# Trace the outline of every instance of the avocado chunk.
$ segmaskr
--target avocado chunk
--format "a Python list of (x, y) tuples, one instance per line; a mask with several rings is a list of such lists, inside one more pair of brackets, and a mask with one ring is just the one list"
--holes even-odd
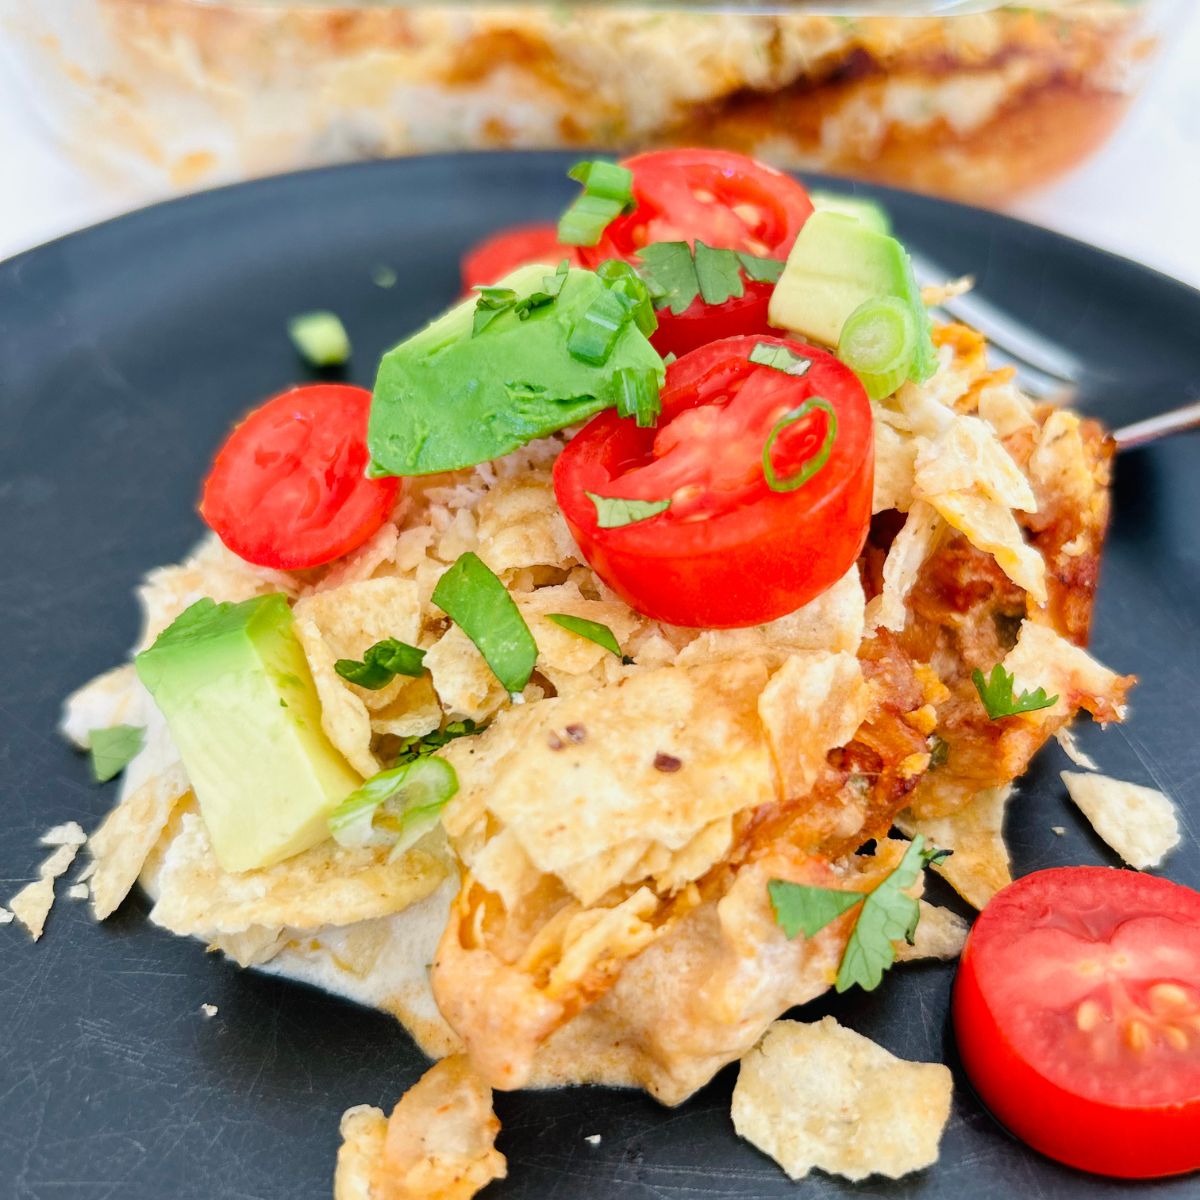
[(202, 599), (187, 608), (135, 661), (137, 674), (162, 711), (194, 791), (218, 861), (226, 871), (242, 871), (269, 866), (313, 846), (329, 836), (328, 816), (362, 781), (329, 742), (322, 729), (319, 699), (303, 651), (292, 630), (292, 613), (283, 594), (271, 594), (235, 604)]
[(865, 226), (858, 218), (820, 208), (809, 217), (796, 240), (770, 302), (769, 319), (772, 326), (784, 328), (831, 347), (836, 347), (845, 321), (864, 301), (894, 296), (910, 306), (916, 319), (918, 338), (911, 378), (920, 382), (932, 375), (937, 365), (928, 315), (922, 302), (907, 253), (899, 241)]
[(817, 210), (835, 212), (855, 218), (868, 229), (884, 235), (891, 235), (892, 231), (891, 220), (886, 210), (876, 201), (848, 193), (832, 192), (818, 190), (810, 192), (810, 199)]
[[(653, 370), (662, 384), (663, 362), (632, 319), (626, 320), (602, 364), (587, 363), (568, 350), (570, 335), (586, 312), (607, 292), (606, 284), (594, 272), (571, 268), (554, 299), (537, 307), (503, 311), (473, 335), (476, 298), (466, 300), (384, 355), (375, 384), (367, 435), (373, 475), (421, 475), (462, 468), (490, 460), (615, 405), (617, 392), (614, 377), (621, 369)], [(541, 292), (554, 267), (536, 265), (519, 268), (497, 284), (523, 298)]]

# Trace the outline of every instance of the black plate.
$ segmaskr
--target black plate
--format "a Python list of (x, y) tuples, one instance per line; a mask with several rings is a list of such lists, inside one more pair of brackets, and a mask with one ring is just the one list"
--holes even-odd
[[(380, 352), (456, 296), (459, 252), (491, 228), (556, 214), (570, 195), (562, 154), (437, 157), (331, 169), (268, 180), (178, 200), (69, 237), (0, 265), (0, 709), (1, 885), (10, 896), (39, 861), (38, 835), (67, 818), (92, 829), (114, 798), (54, 733), (66, 692), (122, 659), (137, 630), (131, 587), (148, 567), (177, 560), (202, 531), (193, 505), (212, 452), (234, 416), (302, 376), (283, 329), (290, 314), (323, 306), (342, 313), (356, 346), (350, 378), (369, 385)], [(294, 984), (246, 972), (150, 926), (137, 896), (99, 928), (78, 904), (61, 897), (42, 942), (33, 947), (14, 925), (0, 935), (0, 1196), (29, 1200), (295, 1200), (328, 1196), (341, 1111), (358, 1102), (388, 1106), (424, 1070), (421, 1057), (391, 1019)], [(792, 1186), (769, 1160), (735, 1137), (727, 1114), (733, 1067), (681, 1108), (668, 1113), (640, 1094), (600, 1090), (497, 1096), (511, 1178), (487, 1193), (499, 1197), (1048, 1196), (1134, 1195), (1151, 1187), (1099, 1181), (1047, 1162), (1013, 1141), (982, 1111), (960, 1074), (939, 1166), (895, 1184), (878, 1180), (856, 1188), (817, 1174)], [(1184, 438), (1121, 459), (1116, 517), (1100, 599), (1094, 646), (1106, 663), (1142, 676), (1130, 724), (1083, 740), (1113, 775), (1165, 787), (1194, 822), (1200, 758), (1195, 712), (1200, 666), (1200, 483), (1194, 439)], [(985, 293), (1106, 372), (1200, 378), (1200, 294), (1140, 267), (1000, 216), (905, 194), (882, 193), (904, 238), (952, 272), (975, 272)], [(920, 964), (897, 969), (881, 989), (809, 1006), (805, 1018), (829, 1012), (906, 1058), (955, 1061), (945, 1018), (952, 968)], [(1052, 745), (1021, 785), (1008, 822), (1016, 874), (1055, 864), (1116, 862), (1065, 799), (1055, 773), (1066, 763)], [(1190, 831), (1168, 864), (1172, 878), (1200, 886), (1200, 856)], [(1122, 417), (1152, 414), (1157, 398), (1132, 385)], [(1154, 1185), (1155, 1196), (1197, 1195), (1195, 1178)], [(371, 282), (377, 265), (394, 267), (400, 281), (388, 291)], [(198, 1015), (201, 1002), (220, 1006), (212, 1021)]]

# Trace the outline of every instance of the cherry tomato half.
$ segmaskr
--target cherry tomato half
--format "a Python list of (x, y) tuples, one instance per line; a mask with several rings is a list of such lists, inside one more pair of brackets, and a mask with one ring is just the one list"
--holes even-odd
[(401, 481), (396, 478), (368, 479), (365, 474), (369, 459), (366, 438), (371, 392), (349, 385), (317, 384), (283, 392), (253, 411), (235, 428), (219, 451), (205, 484), (199, 512), (228, 548), (248, 562), (279, 569), (301, 569), (324, 564), (357, 548), (381, 527), (394, 506)]
[(954, 989), (953, 1017), (963, 1063), (981, 1098), (1004, 1124), (1036, 1150), (1075, 1167), (1102, 1174), (1139, 1179), (1200, 1169), (1200, 893), (1162, 879), (1123, 870), (1080, 867), (1045, 870), (1024, 877), (1000, 891), (979, 916), (965, 946)]
[(476, 285), (491, 285), (512, 271), (527, 264), (540, 262), (556, 266), (565, 258), (575, 267), (580, 261), (577, 247), (560, 245), (556, 226), (551, 223), (520, 226), (499, 232), (477, 244), (462, 259), (462, 279), (464, 290), (469, 290)]
[[(813, 207), (806, 190), (794, 179), (750, 158), (732, 152), (707, 149), (676, 149), (650, 152), (624, 160), (623, 165), (632, 170), (636, 210), (611, 222), (598, 246), (580, 249), (583, 265), (593, 267), (608, 258), (635, 259), (638, 249), (652, 242), (700, 240), (715, 248), (737, 250), (784, 260)], [(679, 316), (660, 309), (659, 328), (651, 340), (659, 353), (681, 355), (721, 337), (769, 332), (768, 309), (773, 284), (746, 282), (744, 295), (719, 305), (707, 305), (699, 298)]]
[[(791, 612), (834, 584), (855, 562), (868, 532), (873, 482), (872, 417), (867, 397), (856, 377), (829, 353), (777, 337), (743, 337), (714, 342), (679, 359), (667, 369), (658, 429), (643, 429), (609, 410), (590, 421), (565, 448), (554, 468), (557, 501), (585, 558), (605, 582), (639, 612), (674, 625), (730, 628), (761, 623)], [(587, 494), (647, 501), (672, 500), (666, 512), (617, 528), (599, 528), (597, 508)], [(757, 345), (786, 348), (812, 362), (804, 374), (794, 375), (748, 360)], [(778, 484), (800, 480), (834, 433), (827, 462), (795, 490), (772, 491), (765, 476), (764, 447), (777, 428), (768, 459)], [(835, 432), (827, 408), (814, 403), (801, 415), (795, 411), (817, 397), (833, 409)]]

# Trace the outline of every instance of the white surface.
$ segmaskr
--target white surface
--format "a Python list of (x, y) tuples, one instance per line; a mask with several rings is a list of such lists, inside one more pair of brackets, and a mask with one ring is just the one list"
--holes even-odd
[[(1160, 59), (1150, 82), (1122, 127), (1099, 155), (1063, 182), (1017, 202), (1014, 213), (1148, 264), (1200, 287), (1200, 6)], [(0, 149), (4, 157), (6, 183), (0, 190), (0, 259), (62, 234), (156, 199), (131, 187), (103, 183), (64, 160), (11, 78), (3, 71), (0, 57)]]

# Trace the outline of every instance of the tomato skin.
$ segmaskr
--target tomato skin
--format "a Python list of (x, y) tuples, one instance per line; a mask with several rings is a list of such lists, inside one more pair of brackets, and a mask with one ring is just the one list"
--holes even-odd
[[(727, 151), (704, 149), (674, 149), (643, 153), (622, 161), (633, 173), (633, 191), (638, 207), (610, 223), (597, 247), (580, 248), (581, 264), (593, 268), (609, 258), (635, 259), (638, 249), (652, 241), (702, 241), (715, 248), (746, 251), (765, 257), (785, 259), (813, 207), (805, 188), (794, 179), (746, 156)], [(659, 354), (683, 355), (700, 346), (731, 336), (773, 333), (768, 321), (768, 308), (773, 284), (745, 281), (745, 296), (708, 306), (699, 298), (681, 314), (658, 310), (659, 328), (650, 340)], [(743, 205), (758, 212), (760, 220), (750, 222), (732, 210)], [(696, 199), (696, 191), (714, 196), (712, 202)]]
[(578, 248), (559, 244), (556, 225), (549, 223), (538, 223), (510, 228), (494, 234), (477, 244), (464, 255), (461, 266), (463, 287), (465, 292), (477, 285), (490, 285), (517, 268), (531, 263), (542, 262), (556, 267), (565, 257), (573, 267), (580, 264)]
[[(1130, 928), (1136, 913), (1144, 920), (1165, 912), (1181, 924), (1200, 930), (1200, 895), (1163, 879), (1105, 868), (1085, 867), (1038, 871), (1001, 890), (980, 915), (962, 953), (952, 998), (952, 1016), (963, 1065), (982, 1101), (1005, 1126), (1037, 1151), (1081, 1170), (1122, 1178), (1149, 1178), (1200, 1170), (1200, 1054), (1188, 1062), (1186, 1049), (1173, 1076), (1161, 1058), (1150, 1066), (1160, 1087), (1179, 1093), (1150, 1100), (1133, 1098), (1135, 1079), (1126, 1087), (1098, 1081), (1068, 1035), (1059, 1039), (1049, 1055), (1039, 1052), (1023, 1012), (1016, 1011), (997, 981), (1002, 976), (1019, 988), (1023, 971), (1036, 971), (1045, 986), (1028, 1005), (1052, 1008), (1065, 996), (1061, 981), (1071, 968), (1042, 963), (1028, 938), (1033, 927), (1077, 915), (1081, 925), (1115, 922), (1115, 930)], [(1192, 957), (1188, 978), (1150, 976), (1152, 982), (1180, 983), (1200, 992), (1200, 954)], [(1134, 992), (1147, 978), (1125, 978)], [(1100, 956), (1108, 945), (1099, 935), (1094, 943)]]
[(394, 507), (402, 480), (395, 478), (368, 479), (365, 474), (369, 461), (366, 439), (371, 392), (348, 385), (322, 384), (294, 388), (270, 399), (237, 424), (217, 454), (204, 487), (199, 513), (229, 549), (246, 561), (270, 568), (294, 570), (323, 565), (356, 549), (383, 525)]
[[(585, 558), (606, 584), (638, 611), (664, 622), (687, 627), (724, 628), (759, 624), (790, 613), (836, 583), (855, 562), (867, 535), (873, 487), (873, 446), (869, 403), (856, 378), (828, 353), (780, 338), (743, 337), (714, 342), (679, 359), (668, 368), (659, 429), (644, 430), (610, 410), (592, 419), (565, 448), (553, 470), (556, 495), (568, 525)], [(796, 385), (796, 403), (816, 390), (833, 402), (840, 422), (830, 462), (806, 484), (794, 492), (771, 492), (761, 478), (761, 451), (770, 427), (746, 430), (743, 460), (762, 484), (746, 501), (722, 512), (719, 498), (712, 514), (700, 519), (672, 520), (671, 513), (616, 529), (599, 529), (595, 507), (584, 493), (631, 496), (630, 473), (637, 466), (664, 460), (651, 457), (655, 440), (674, 419), (719, 397), (728, 383), (765, 370), (779, 387)], [(748, 363), (748, 353), (760, 342), (786, 346), (812, 359), (814, 365), (803, 381)], [(696, 461), (698, 471), (708, 460)]]

